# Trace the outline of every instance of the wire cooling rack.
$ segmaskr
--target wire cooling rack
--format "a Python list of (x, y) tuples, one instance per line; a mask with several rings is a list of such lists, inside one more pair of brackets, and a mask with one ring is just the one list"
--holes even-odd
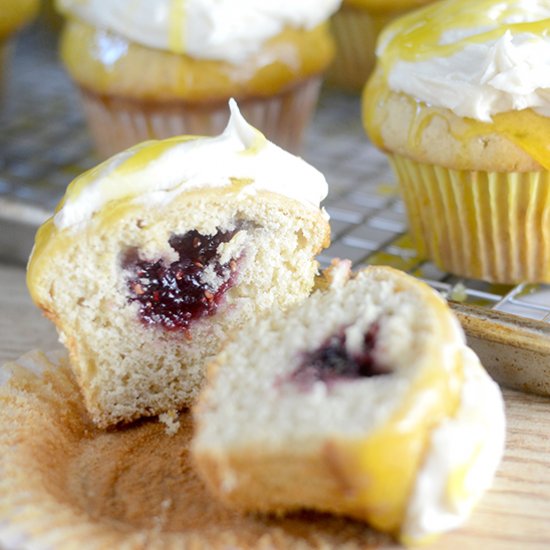
[[(496, 285), (474, 280), (462, 279), (441, 271), (433, 264), (418, 256), (408, 235), (405, 212), (392, 174), (384, 156), (368, 143), (361, 125), (359, 98), (324, 90), (313, 123), (307, 134), (304, 158), (324, 172), (331, 190), (324, 205), (331, 216), (332, 244), (321, 256), (321, 263), (327, 266), (334, 257), (351, 259), (355, 267), (366, 264), (387, 264), (406, 271), (422, 279), (451, 298), (486, 308), (550, 323), (550, 285)], [(22, 262), (28, 257), (36, 228), (52, 211), (68, 183), (77, 175), (97, 163), (80, 108), (76, 92), (57, 60), (54, 36), (35, 28), (19, 41), (8, 86), (6, 106), (0, 118), (0, 255), (5, 259)]]

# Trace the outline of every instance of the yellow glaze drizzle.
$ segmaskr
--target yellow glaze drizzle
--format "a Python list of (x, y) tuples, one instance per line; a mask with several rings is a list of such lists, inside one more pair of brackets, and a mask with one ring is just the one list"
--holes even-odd
[[(386, 84), (389, 73), (394, 65), (401, 60), (411, 62), (452, 55), (472, 43), (482, 43), (497, 39), (506, 32), (517, 33), (530, 33), (545, 37), (550, 31), (550, 19), (526, 23), (504, 23), (508, 18), (521, 14), (521, 3), (490, 0), (465, 1), (461, 0), (451, 0), (430, 5), (401, 17), (388, 26), (379, 39), (384, 48), (376, 71), (365, 89), (363, 99), (363, 113), (365, 125), (373, 142), (380, 147), (384, 147), (381, 129), (384, 121), (378, 114), (380, 107), (392, 92)], [(469, 139), (495, 134), (502, 135), (522, 149), (546, 169), (550, 169), (550, 119), (536, 113), (530, 109), (496, 114), (491, 122), (483, 122), (464, 117), (464, 129), (459, 132), (450, 125), (449, 130), (456, 139), (465, 143)], [(423, 132), (434, 116), (442, 116), (443, 109), (432, 109), (418, 98), (403, 96), (402, 100), (408, 100), (413, 103), (416, 114), (408, 130), (408, 141), (412, 152), (419, 143)], [(451, 29), (484, 29), (463, 39), (447, 44), (440, 43), (443, 34)]]
[[(454, 330), (448, 323), (442, 322), (437, 346), (447, 341), (449, 347), (439, 351), (430, 346), (425, 352), (431, 360), (421, 366), (396, 411), (365, 440), (336, 440), (329, 451), (340, 475), (349, 489), (347, 496), (347, 508), (350, 514), (368, 521), (375, 528), (398, 536), (416, 480), (430, 442), (431, 435), (443, 419), (455, 416), (459, 409), (464, 381), (464, 366), (461, 352), (454, 342)], [(433, 296), (425, 296), (435, 308), (441, 311), (441, 320), (445, 317), (445, 305)]]
[(343, 5), (347, 7), (351, 7), (367, 11), (370, 13), (392, 13), (404, 10), (414, 9), (424, 5), (435, 0), (344, 0)]
[[(180, 144), (196, 139), (196, 136), (180, 136), (172, 138), (145, 142), (126, 150), (128, 157), (115, 167), (112, 167), (112, 158), (85, 172), (73, 180), (68, 187), (62, 201), (58, 206), (56, 212), (69, 200), (76, 200), (87, 187), (99, 181), (101, 186), (100, 192), (106, 201), (135, 197), (147, 190), (136, 185), (135, 180), (132, 179), (132, 175), (142, 170), (149, 164), (157, 159), (171, 149)], [(108, 178), (100, 178), (101, 174), (109, 171)], [(117, 180), (117, 184), (113, 185), (114, 180)]]
[[(419, 61), (436, 57), (444, 57), (455, 53), (471, 43), (482, 43), (496, 39), (508, 31), (513, 34), (522, 33), (531, 33), (537, 35), (546, 35), (549, 28), (549, 20), (543, 20), (527, 23), (505, 23), (510, 17), (521, 16), (524, 10), (520, 2), (503, 2), (499, 0), (448, 0), (444, 2), (436, 2), (421, 9), (409, 13), (390, 24), (381, 37), (381, 43), (385, 45), (383, 55), (380, 60), (386, 71), (398, 61)], [(442, 43), (443, 34), (453, 29), (471, 30), (472, 34), (464, 38), (448, 43)], [(499, 10), (494, 8), (500, 6)]]
[(41, 303), (38, 285), (40, 274), (43, 272), (42, 265), (49, 257), (54, 257), (55, 251), (64, 249), (70, 245), (71, 241), (68, 235), (64, 237), (59, 232), (54, 223), (53, 217), (51, 217), (39, 228), (36, 234), (34, 246), (27, 268), (26, 280), (28, 290), (33, 301), (38, 305)]
[[(462, 124), (458, 128), (450, 122), (447, 129), (453, 137), (464, 144), (472, 139), (495, 134), (502, 135), (526, 152), (544, 168), (550, 171), (550, 118), (538, 114), (529, 108), (521, 111), (511, 111), (494, 115), (492, 122), (483, 122), (468, 118), (461, 119)], [(364, 123), (371, 139), (378, 147), (384, 148), (385, 144), (382, 135), (383, 119), (380, 115), (382, 105), (386, 102), (389, 95), (393, 93), (381, 77), (381, 68), (379, 67), (365, 89), (363, 97), (363, 113)], [(420, 147), (421, 140), (425, 129), (435, 117), (444, 117), (446, 109), (434, 108), (401, 93), (401, 101), (408, 101), (412, 106), (415, 113), (407, 130), (408, 147), (412, 153)]]
[(185, 39), (186, 7), (186, 0), (171, 0), (170, 13), (169, 44), (171, 51), (179, 53), (185, 53), (186, 43)]
[(509, 112), (494, 115), (492, 124), (468, 120), (469, 132), (473, 135), (480, 136), (491, 132), (495, 132), (505, 136), (526, 152), (546, 169), (550, 171), (550, 119), (536, 113), (530, 109), (521, 111)]
[(410, 497), (428, 445), (431, 432), (442, 419), (451, 417), (458, 411), (463, 375), (458, 353), (454, 371), (450, 373), (438, 364), (426, 369), (410, 388), (401, 405), (390, 420), (363, 442), (339, 442), (340, 463), (344, 476), (359, 487), (349, 499), (351, 509), (361, 510), (368, 522), (377, 529), (397, 535), (403, 522)]
[(449, 477), (446, 488), (446, 497), (448, 501), (452, 503), (468, 501), (473, 498), (472, 490), (467, 483), (467, 479), (473, 466), (477, 461), (482, 450), (481, 444), (479, 444), (473, 453), (469, 457), (467, 461), (463, 463), (452, 471)]

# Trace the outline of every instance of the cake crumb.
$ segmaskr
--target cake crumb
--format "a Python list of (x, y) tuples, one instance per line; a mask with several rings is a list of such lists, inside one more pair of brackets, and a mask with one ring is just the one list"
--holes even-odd
[(462, 282), (459, 282), (453, 286), (450, 290), (448, 295), (448, 299), (457, 302), (465, 302), (467, 299), (467, 289)]
[(180, 427), (180, 422), (178, 418), (178, 414), (176, 410), (173, 410), (163, 413), (158, 416), (158, 420), (165, 425), (165, 432), (168, 436), (172, 436), (176, 434)]
[(331, 265), (325, 269), (316, 277), (314, 289), (317, 290), (326, 291), (332, 288), (339, 288), (343, 287), (352, 275), (352, 262), (348, 259), (343, 260), (336, 258), (331, 261)]
[(154, 527), (153, 528), (154, 531), (160, 534), (166, 526), (167, 519), (167, 515), (169, 511), (172, 506), (173, 502), (171, 498), (167, 498), (161, 501), (159, 509), (159, 514), (153, 518)]

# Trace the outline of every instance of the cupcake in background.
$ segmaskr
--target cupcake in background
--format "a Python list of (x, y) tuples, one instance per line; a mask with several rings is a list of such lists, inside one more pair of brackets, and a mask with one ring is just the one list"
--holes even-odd
[(38, 11), (39, 5), (39, 0), (0, 0), (0, 97), (3, 95), (7, 73), (9, 69), (9, 60), (11, 55), (10, 51), (12, 47), (12, 39), (16, 32), (32, 19)]
[(420, 253), (432, 259), (441, 268), (457, 275), (500, 283), (550, 282), (550, 36), (550, 2), (546, 0), (444, 0), (404, 16), (386, 27), (378, 42), (378, 64), (363, 94), (364, 123), (372, 141), (387, 153), (399, 180), (408, 212), (410, 228)]
[(328, 30), (328, 20), (341, 0), (261, 0), (215, 1), (205, 0), (57, 0), (57, 7), (67, 18), (61, 41), (61, 53), (65, 66), (81, 91), (89, 124), (100, 154), (106, 156), (146, 139), (168, 137), (181, 134), (213, 135), (222, 131), (227, 122), (227, 101), (231, 96), (237, 99), (246, 118), (277, 144), (294, 152), (299, 149), (304, 131), (314, 110), (323, 73), (333, 58), (333, 43)]
[(375, 64), (375, 47), (378, 36), (383, 27), (396, 17), (406, 12), (429, 3), (434, 0), (344, 0), (340, 9), (332, 18), (331, 24), (336, 46), (336, 56), (327, 73), (327, 80), (332, 86), (349, 91), (356, 92), (361, 91)]
[(42, 3), (40, 11), (40, 18), (43, 23), (52, 31), (57, 32), (62, 28), (63, 22), (63, 18), (57, 10), (55, 6), (55, 0), (42, 0)]

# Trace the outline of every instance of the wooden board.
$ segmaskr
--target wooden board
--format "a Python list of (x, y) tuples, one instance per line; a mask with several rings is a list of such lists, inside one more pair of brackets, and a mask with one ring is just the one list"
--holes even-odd
[[(449, 550), (463, 550), (468, 549), (497, 550), (550, 549), (550, 399), (505, 389), (504, 394), (506, 400), (508, 425), (507, 438), (507, 449), (492, 490), (487, 493), (470, 520), (463, 528), (440, 539), (433, 547)], [(55, 331), (33, 306), (26, 292), (23, 269), (0, 266), (0, 362), (13, 359), (34, 348), (51, 349), (58, 347)]]

